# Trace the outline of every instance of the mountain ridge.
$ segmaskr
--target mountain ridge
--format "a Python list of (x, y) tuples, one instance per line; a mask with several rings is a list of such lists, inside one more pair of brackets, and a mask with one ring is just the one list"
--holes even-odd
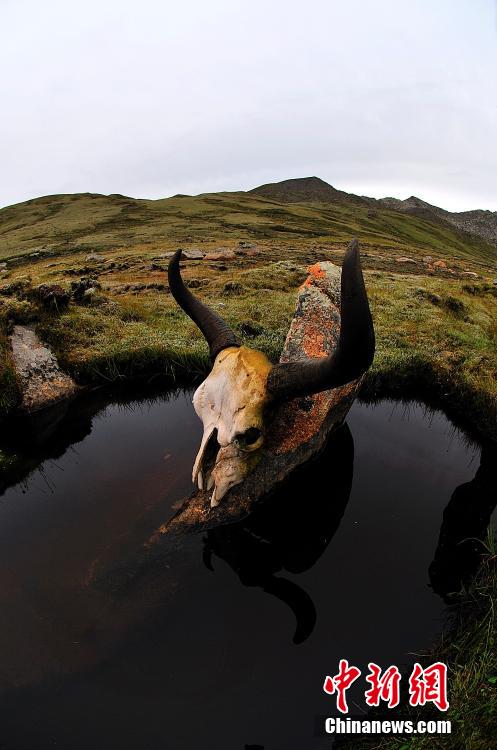
[(461, 230), (479, 237), (497, 246), (497, 211), (493, 212), (485, 209), (477, 209), (458, 212), (452, 212), (429, 203), (413, 195), (404, 200), (391, 197), (377, 199), (366, 196), (360, 196), (337, 189), (320, 178), (314, 176), (302, 178), (293, 178), (274, 183), (268, 183), (249, 190), (248, 193), (286, 202), (330, 202), (359, 204), (372, 206), (380, 206), (393, 210), (409, 213), (424, 218), (434, 217), (447, 221)]
[(402, 255), (421, 252), (426, 255), (436, 252), (495, 263), (497, 241), (497, 212), (480, 210), (452, 213), (412, 196), (405, 200), (390, 198), (377, 199), (346, 193), (313, 176), (262, 185), (248, 191), (220, 192), (189, 196), (183, 194), (155, 200), (137, 199), (115, 193), (108, 195), (91, 193), (61, 194), (36, 198), (0, 209), (0, 261), (43, 253), (56, 254), (85, 249), (92, 252), (118, 246), (127, 247), (142, 244), (216, 242), (277, 240), (283, 242), (319, 240), (323, 242), (345, 242), (355, 235), (366, 245), (395, 249)]

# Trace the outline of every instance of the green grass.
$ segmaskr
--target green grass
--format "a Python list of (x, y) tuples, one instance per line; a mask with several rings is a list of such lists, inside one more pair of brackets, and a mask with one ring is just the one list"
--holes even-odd
[(497, 300), (493, 293), (487, 293), (483, 284), (480, 295), (466, 290), (467, 284), (450, 280), (373, 273), (370, 277), (370, 296), (377, 335), (377, 349), (374, 364), (367, 377), (363, 392), (364, 397), (373, 398), (388, 395), (403, 397), (415, 396), (441, 404), (452, 416), (461, 420), (478, 434), (497, 439), (497, 314)]
[(157, 200), (138, 200), (122, 196), (86, 194), (46, 196), (0, 210), (0, 258), (15, 259), (37, 252), (57, 254), (127, 247), (152, 244), (159, 248), (167, 237), (166, 243), (205, 243), (243, 239), (290, 241), (300, 240), (346, 241), (356, 234), (365, 244), (419, 254), (429, 251), (467, 261), (491, 263), (496, 259), (496, 249), (479, 239), (471, 237), (444, 223), (431, 221), (378, 206), (373, 212), (366, 206), (354, 204), (282, 203), (246, 193), (219, 193)]
[[(50, 257), (14, 268), (6, 285), (18, 292), (0, 296), (5, 347), (7, 326), (15, 322), (35, 322), (42, 337), (52, 345), (62, 365), (81, 383), (146, 376), (161, 372), (173, 380), (193, 380), (208, 367), (207, 347), (196, 327), (174, 302), (168, 292), (143, 287), (168, 282), (164, 271), (167, 261), (153, 261), (157, 252), (140, 250), (115, 250), (104, 257), (117, 265), (111, 269), (104, 261), (86, 262), (84, 254), (64, 255), (55, 262)], [(383, 395), (430, 397), (479, 433), (496, 438), (497, 396), (497, 287), (486, 281), (432, 274), (422, 265), (414, 265), (410, 273), (400, 273), (396, 264), (368, 249), (364, 256), (365, 273), (377, 334), (377, 356), (364, 384), (363, 397), (374, 399)], [(322, 257), (340, 261), (343, 245), (309, 248), (304, 242), (284, 248), (285, 260), (276, 260), (274, 245), (261, 246), (260, 256), (240, 256), (226, 264), (191, 261), (185, 262), (184, 277), (198, 286), (196, 293), (221, 313), (248, 344), (265, 352), (275, 361), (282, 348), (295, 303), (298, 286), (304, 281), (306, 264)], [(66, 287), (81, 274), (97, 277), (102, 288), (90, 304), (71, 304), (66, 311), (43, 311), (30, 295), (29, 284), (56, 283)], [(3, 403), (9, 405), (14, 395), (11, 367), (7, 356), (3, 366), (5, 381)], [(139, 290), (122, 292), (129, 284), (139, 285)], [(389, 270), (371, 270), (382, 266)]]
[(0, 332), (0, 416), (8, 413), (13, 410), (19, 399), (19, 388), (15, 371), (11, 358), (7, 337), (5, 332)]

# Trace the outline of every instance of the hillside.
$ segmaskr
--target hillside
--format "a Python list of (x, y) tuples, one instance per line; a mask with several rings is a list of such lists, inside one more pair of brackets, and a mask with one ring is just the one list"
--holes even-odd
[(57, 255), (63, 253), (101, 251), (119, 247), (149, 246), (151, 250), (165, 243), (180, 244), (207, 242), (228, 243), (235, 240), (291, 242), (298, 241), (341, 243), (356, 235), (367, 246), (392, 250), (405, 255), (425, 255), (431, 252), (447, 257), (486, 264), (494, 262), (496, 255), (494, 240), (496, 215), (491, 212), (470, 212), (451, 214), (416, 199), (401, 201), (390, 199), (377, 200), (347, 194), (316, 178), (312, 177), (262, 186), (249, 192), (205, 194), (197, 196), (178, 196), (157, 200), (136, 199), (120, 195), (77, 194), (48, 196), (0, 209), (0, 260), (19, 260), (21, 256)]
[(497, 212), (485, 210), (475, 210), (460, 212), (450, 212), (421, 200), (414, 195), (403, 201), (392, 198), (381, 199), (377, 202), (382, 206), (432, 221), (444, 221), (469, 234), (483, 239), (497, 246)]

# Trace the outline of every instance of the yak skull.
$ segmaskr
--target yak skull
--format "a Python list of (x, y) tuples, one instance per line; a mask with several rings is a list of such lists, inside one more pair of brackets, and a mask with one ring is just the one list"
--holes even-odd
[[(203, 422), (204, 432), (193, 470), (193, 481), (201, 489), (212, 489), (211, 506), (217, 505), (229, 489), (243, 480), (258, 460), (264, 437), (264, 410), (268, 400), (267, 381), (272, 365), (262, 352), (241, 346), (224, 348), (216, 357), (211, 372), (194, 394), (193, 402), (196, 413)], [(212, 455), (217, 446), (217, 455)]]
[(373, 326), (359, 259), (358, 242), (354, 240), (346, 253), (342, 267), (341, 286), (341, 321), (339, 341), (334, 352), (328, 356), (272, 365), (263, 353), (240, 345), (234, 333), (220, 316), (192, 294), (183, 283), (180, 272), (181, 249), (177, 251), (170, 262), (168, 272), (170, 291), (177, 302), (198, 326), (208, 342), (213, 363), (211, 372), (194, 394), (194, 407), (204, 426), (202, 441), (193, 469), (193, 480), (200, 489), (212, 490), (211, 507), (217, 505), (230, 488), (242, 482), (258, 461), (264, 439), (265, 407), (272, 401), (315, 393), (345, 384), (361, 376), (371, 364), (375, 347)]

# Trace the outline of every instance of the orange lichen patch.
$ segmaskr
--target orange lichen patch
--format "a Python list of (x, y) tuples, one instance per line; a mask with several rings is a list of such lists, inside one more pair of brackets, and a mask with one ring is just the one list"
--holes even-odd
[(272, 452), (277, 455), (295, 452), (298, 448), (312, 440), (321, 429), (331, 409), (350, 396), (352, 391), (357, 388), (357, 381), (353, 381), (345, 386), (316, 394), (311, 397), (312, 405), (310, 409), (302, 409), (298, 398), (285, 406), (285, 419), (275, 424), (268, 439), (270, 443)]
[(326, 351), (324, 345), (325, 341), (325, 337), (322, 331), (307, 326), (303, 340), (303, 346), (305, 354), (309, 357), (321, 357), (325, 355)]
[(315, 279), (323, 279), (326, 277), (326, 273), (321, 267), (319, 261), (316, 264), (309, 266), (307, 270), (309, 275), (305, 281), (300, 288), (301, 289), (312, 286)]

